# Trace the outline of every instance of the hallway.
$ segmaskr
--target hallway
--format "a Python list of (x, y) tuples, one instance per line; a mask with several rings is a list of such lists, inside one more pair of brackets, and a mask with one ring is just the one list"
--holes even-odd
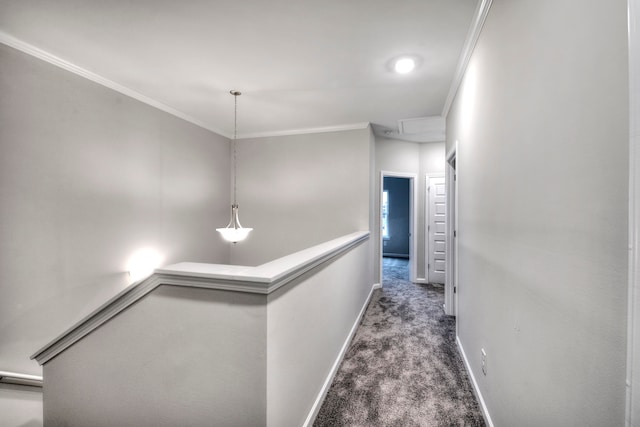
[(419, 285), (409, 282), (408, 260), (384, 257), (383, 272), (383, 288), (375, 291), (358, 330), (320, 410), (314, 426), (481, 426), (485, 424), (455, 342), (455, 318), (443, 315), (444, 288), (440, 285)]

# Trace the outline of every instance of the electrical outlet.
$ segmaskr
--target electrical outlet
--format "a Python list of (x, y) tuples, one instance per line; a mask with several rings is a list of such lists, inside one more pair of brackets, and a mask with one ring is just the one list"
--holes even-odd
[(484, 349), (484, 348), (481, 349), (482, 357), (482, 371), (485, 376), (486, 376), (487, 372), (487, 355)]

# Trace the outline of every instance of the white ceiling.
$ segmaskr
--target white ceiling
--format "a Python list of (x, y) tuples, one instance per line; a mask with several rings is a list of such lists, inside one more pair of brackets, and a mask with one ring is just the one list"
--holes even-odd
[[(167, 106), (186, 118), (227, 136), (233, 134), (233, 97), (228, 90), (237, 89), (244, 93), (238, 100), (238, 132), (240, 137), (355, 127), (370, 122), (379, 128), (397, 129), (397, 120), (441, 115), (478, 1), (474, 0), (213, 0), (206, 1), (144, 0), (0, 0), (0, 39), (16, 39)], [(395, 74), (390, 67), (391, 61), (401, 55), (413, 55), (421, 59), (418, 68), (409, 75)]]

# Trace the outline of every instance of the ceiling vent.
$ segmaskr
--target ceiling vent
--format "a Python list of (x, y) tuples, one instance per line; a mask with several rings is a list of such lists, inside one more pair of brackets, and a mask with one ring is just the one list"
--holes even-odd
[(446, 135), (446, 122), (444, 118), (440, 116), (432, 116), (428, 117), (416, 118), (399, 120), (397, 129), (395, 129), (372, 123), (372, 127), (375, 134), (381, 137), (421, 143), (432, 142), (444, 142)]
[(400, 135), (418, 135), (418, 134), (435, 137), (438, 141), (443, 141), (445, 136), (445, 119), (440, 116), (431, 116), (429, 117), (425, 117), (409, 119), (403, 119), (398, 121), (398, 130)]

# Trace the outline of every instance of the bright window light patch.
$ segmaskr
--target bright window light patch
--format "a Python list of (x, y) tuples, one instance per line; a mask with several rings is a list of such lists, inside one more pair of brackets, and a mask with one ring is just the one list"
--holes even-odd
[(383, 238), (390, 239), (389, 233), (388, 218), (389, 214), (389, 210), (388, 191), (384, 191), (382, 197), (382, 232)]

